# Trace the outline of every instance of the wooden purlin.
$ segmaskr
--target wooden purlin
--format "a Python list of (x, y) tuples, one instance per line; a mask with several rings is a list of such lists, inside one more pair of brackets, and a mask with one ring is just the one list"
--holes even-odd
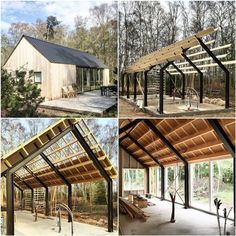
[[(68, 180), (72, 183), (79, 183), (104, 179), (93, 163), (88, 156), (74, 135), (73, 132), (69, 132), (56, 142), (52, 145), (44, 152), (49, 159), (53, 164), (65, 177)], [(106, 154), (87, 125), (82, 119), (77, 119), (76, 123), (87, 142), (108, 174), (112, 178), (117, 178), (117, 173)], [(27, 164), (27, 167), (44, 183), (48, 186), (63, 185), (64, 183), (47, 164), (40, 156), (38, 156)], [(34, 188), (42, 187), (37, 181), (37, 180), (30, 175), (21, 168), (17, 172), (20, 178), (15, 178), (16, 183), (20, 184), (24, 186), (22, 181), (26, 181), (28, 183)], [(60, 124), (62, 129), (70, 125), (70, 123), (66, 120), (62, 120)], [(39, 144), (43, 145), (45, 143), (37, 136), (35, 136), (35, 139), (31, 139), (34, 143), (36, 139)], [(57, 131), (53, 130), (54, 134), (57, 135)], [(21, 145), (20, 150), (26, 146)], [(17, 148), (16, 153), (19, 152)], [(75, 122), (71, 123), (75, 125)], [(11, 155), (13, 154), (11, 151)], [(3, 160), (7, 160), (7, 158)]]
[[(169, 141), (181, 154), (188, 162), (192, 163), (201, 161), (214, 160), (225, 158), (230, 158), (230, 154), (224, 146), (222, 142), (208, 123), (203, 119), (181, 120), (175, 119), (163, 119), (164, 123), (158, 120), (157, 127)], [(134, 138), (140, 142), (146, 150), (159, 160), (162, 165), (169, 165), (176, 164), (177, 162), (175, 155), (168, 150), (164, 143), (157, 137), (151, 141), (151, 136), (150, 132), (140, 127), (136, 128), (132, 134)], [(146, 166), (157, 166), (142, 152), (130, 142), (124, 142), (123, 145), (134, 153), (135, 153), (135, 157), (142, 161)], [(236, 122), (232, 119), (227, 119), (227, 121), (223, 120), (219, 121), (224, 129), (227, 130), (227, 134), (233, 143), (235, 144), (235, 135), (234, 126)], [(157, 147), (156, 150), (153, 146)], [(156, 120), (152, 120), (154, 123)], [(137, 136), (138, 132), (140, 136)], [(131, 144), (132, 148), (130, 150)]]
[(185, 39), (177, 42), (159, 50), (151, 53), (138, 59), (134, 64), (128, 67), (127, 68), (125, 72), (127, 73), (145, 71), (143, 70), (148, 70), (150, 66), (152, 66), (160, 64), (165, 62), (166, 61), (175, 60), (173, 54), (176, 56), (181, 56), (183, 49), (186, 49), (199, 45), (198, 40), (195, 38), (197, 37), (201, 38), (202, 37), (212, 33), (216, 31), (217, 30), (212, 27), (211, 27), (207, 29), (199, 32), (192, 36), (188, 37)]

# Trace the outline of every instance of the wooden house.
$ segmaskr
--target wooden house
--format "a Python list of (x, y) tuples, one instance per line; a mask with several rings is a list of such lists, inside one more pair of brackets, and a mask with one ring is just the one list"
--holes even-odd
[(47, 100), (57, 99), (62, 97), (62, 87), (76, 84), (78, 88), (78, 92), (82, 92), (99, 89), (101, 85), (109, 85), (109, 69), (98, 59), (94, 56), (88, 53), (79, 50), (66, 47), (53, 43), (23, 35), (6, 61), (3, 67), (5, 69), (9, 72), (14, 73), (19, 70), (25, 70), (28, 74), (32, 69), (34, 72), (33, 81), (39, 85), (42, 91), (41, 94)]

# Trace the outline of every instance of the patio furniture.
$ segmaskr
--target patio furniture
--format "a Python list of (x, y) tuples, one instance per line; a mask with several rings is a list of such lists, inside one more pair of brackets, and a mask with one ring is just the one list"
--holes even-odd
[(117, 94), (117, 85), (108, 85), (106, 86), (100, 86), (101, 92), (101, 96), (116, 96)]
[(69, 85), (68, 87), (68, 91), (69, 91), (72, 97), (76, 97), (77, 95), (77, 93), (72, 86), (73, 85)]
[(70, 93), (67, 87), (65, 86), (63, 86), (62, 89), (62, 96), (63, 98), (67, 98), (70, 97)]

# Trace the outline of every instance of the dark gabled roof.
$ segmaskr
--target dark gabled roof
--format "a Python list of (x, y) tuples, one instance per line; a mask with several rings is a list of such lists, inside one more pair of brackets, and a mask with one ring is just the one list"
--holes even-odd
[(51, 62), (54, 63), (69, 64), (76, 65), (80, 67), (91, 68), (108, 68), (101, 61), (94, 56), (88, 53), (79, 50), (66, 47), (53, 43), (38, 39), (24, 35), (23, 34), (22, 39), (23, 37), (46, 58)]

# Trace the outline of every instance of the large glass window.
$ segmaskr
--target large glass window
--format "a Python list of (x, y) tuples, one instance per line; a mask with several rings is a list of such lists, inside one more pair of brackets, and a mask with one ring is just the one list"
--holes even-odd
[(144, 192), (144, 169), (134, 169), (128, 168), (130, 169), (123, 169), (124, 183), (124, 191), (136, 191), (143, 190)]
[(158, 178), (157, 173), (158, 175), (158, 168), (156, 167), (154, 167), (149, 169), (150, 173), (149, 171), (150, 175), (150, 193), (155, 196), (157, 195), (157, 186)]
[(161, 178), (161, 168), (158, 168), (158, 180), (157, 184), (158, 182), (158, 187), (157, 196), (160, 197), (161, 197), (161, 183), (162, 185)]
[(193, 164), (192, 163), (191, 168), (192, 182), (191, 180), (192, 186), (192, 197), (191, 202), (192, 206), (206, 210), (209, 210), (209, 163), (207, 162), (201, 162), (203, 163), (199, 163)]
[(177, 174), (176, 179), (176, 192), (177, 190), (176, 197), (176, 202), (178, 202), (182, 204), (184, 204), (185, 199), (184, 198), (184, 185), (185, 177), (184, 166), (182, 165), (178, 165), (180, 166), (176, 166), (176, 170)]
[(166, 184), (166, 187), (165, 198), (170, 200), (171, 199), (170, 197), (170, 193), (174, 194), (175, 192), (176, 187), (175, 176), (176, 175), (175, 170), (176, 169), (175, 166), (171, 166), (166, 168), (166, 182), (165, 180)]
[[(233, 161), (232, 159), (228, 159), (226, 160), (222, 160), (212, 161), (212, 191), (212, 196), (213, 198), (211, 202), (211, 211), (215, 213), (216, 209), (214, 203), (214, 199), (217, 198), (221, 200), (222, 202), (220, 214), (223, 215), (223, 209), (226, 208), (228, 212), (231, 207), (233, 207)], [(233, 208), (229, 216), (231, 218), (235, 217), (233, 215)]]

